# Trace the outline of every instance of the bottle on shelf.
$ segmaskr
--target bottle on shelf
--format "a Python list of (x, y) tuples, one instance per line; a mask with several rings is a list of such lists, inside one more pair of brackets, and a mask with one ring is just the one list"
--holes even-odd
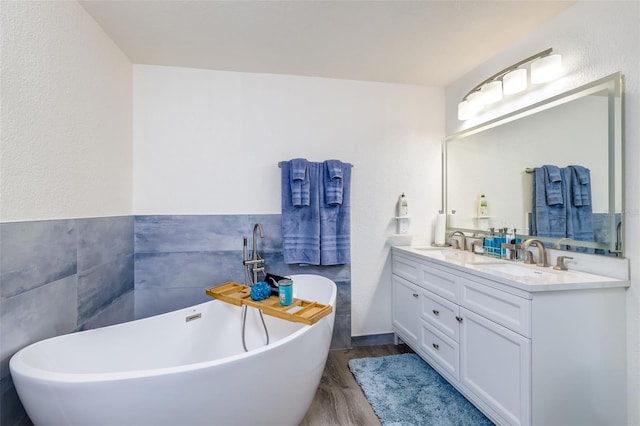
[(402, 193), (398, 203), (398, 216), (401, 217), (408, 216), (408, 202), (406, 197), (404, 193)]
[(488, 202), (486, 197), (485, 194), (481, 194), (479, 202), (478, 215), (480, 217), (487, 217), (488, 215)]

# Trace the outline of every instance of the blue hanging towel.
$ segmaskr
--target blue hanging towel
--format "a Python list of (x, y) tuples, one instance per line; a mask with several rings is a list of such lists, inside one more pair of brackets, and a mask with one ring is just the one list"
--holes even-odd
[(319, 189), (322, 176), (321, 163), (307, 162), (307, 173), (309, 180), (309, 205), (294, 206), (292, 199), (291, 182), (290, 178), (291, 166), (290, 162), (286, 161), (281, 163), (281, 197), (282, 219), (283, 255), (285, 264), (297, 264), (320, 265), (320, 209)]
[[(589, 177), (588, 169), (577, 166), (570, 166), (563, 169), (565, 185), (565, 199), (572, 201), (567, 204), (567, 228), (566, 237), (580, 241), (594, 241), (593, 220), (593, 215), (591, 203), (591, 194), (589, 181), (583, 185), (585, 174), (582, 172), (586, 171), (586, 177)], [(576, 248), (576, 251), (593, 253), (595, 249), (589, 248)], [(582, 169), (580, 173), (576, 172), (576, 167), (580, 167)]]
[(590, 173), (590, 169), (580, 166), (572, 165), (568, 167), (572, 169), (572, 196), (571, 198), (575, 206), (586, 206), (591, 205), (591, 196)]
[[(566, 203), (564, 203), (564, 182), (561, 178), (560, 182), (553, 182), (552, 179), (556, 179), (552, 170), (552, 177), (550, 177), (547, 170), (547, 166), (534, 169), (534, 181), (532, 197), (532, 235), (559, 238), (565, 237), (566, 231)], [(551, 196), (548, 195), (548, 191), (552, 192)], [(554, 204), (550, 205), (549, 200)]]
[[(334, 162), (330, 168), (326, 163), (322, 168), (324, 175), (320, 198), (321, 202), (320, 209), (320, 257), (322, 265), (337, 265), (350, 263), (350, 214), (351, 164), (339, 162), (339, 173), (341, 177), (341, 187), (338, 192), (335, 185), (327, 185), (334, 182), (332, 177), (337, 175), (337, 166)], [(340, 191), (340, 203), (336, 202)]]
[(325, 170), (324, 171), (323, 178), (325, 194), (325, 202), (330, 205), (337, 205), (342, 204), (343, 196), (343, 163), (338, 160), (326, 160), (324, 163)]
[(555, 206), (553, 205), (563, 204), (564, 200), (562, 188), (562, 173), (559, 167), (551, 165), (544, 165), (545, 175), (546, 204), (549, 206)]
[(299, 207), (302, 206), (309, 206), (310, 202), (310, 182), (308, 173), (307, 160), (303, 158), (298, 158), (290, 160), (290, 175), (291, 197), (293, 206)]

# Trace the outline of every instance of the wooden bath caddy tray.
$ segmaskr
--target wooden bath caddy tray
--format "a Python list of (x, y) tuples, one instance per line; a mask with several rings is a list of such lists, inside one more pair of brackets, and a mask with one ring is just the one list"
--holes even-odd
[(245, 305), (261, 309), (265, 314), (294, 322), (298, 322), (310, 325), (332, 312), (332, 306), (296, 298), (294, 298), (292, 304), (284, 307), (280, 305), (278, 297), (273, 295), (266, 299), (259, 301), (252, 300), (250, 294), (250, 287), (233, 282), (229, 282), (219, 286), (207, 289), (206, 294), (219, 300), (239, 306)]

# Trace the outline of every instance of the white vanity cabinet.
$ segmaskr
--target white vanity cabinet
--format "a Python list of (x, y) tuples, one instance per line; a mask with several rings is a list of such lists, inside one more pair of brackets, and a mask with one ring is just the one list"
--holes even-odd
[(393, 313), (393, 327), (399, 331), (403, 336), (405, 343), (417, 344), (420, 325), (414, 320), (419, 314), (420, 303), (419, 294), (420, 290), (417, 286), (401, 278), (393, 277), (392, 295)]
[(531, 340), (466, 309), (461, 308), (462, 326), (460, 347), (461, 351), (460, 382), (494, 410), (511, 425), (529, 425), (529, 405), (531, 381), (530, 370), (530, 358)]
[(485, 275), (467, 272), (464, 267), (449, 267), (444, 263), (394, 250), (392, 258), (392, 305), (393, 331), (446, 379), (497, 424), (554, 426), (599, 424), (604, 425), (624, 424), (626, 420), (625, 373), (624, 287), (586, 290), (531, 292), (490, 279)]

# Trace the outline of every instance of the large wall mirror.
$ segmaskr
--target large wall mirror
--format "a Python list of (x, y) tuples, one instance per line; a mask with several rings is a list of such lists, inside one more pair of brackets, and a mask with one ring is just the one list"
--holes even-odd
[[(607, 255), (623, 256), (623, 201), (622, 74), (617, 73), (473, 128), (445, 137), (443, 151), (443, 206), (448, 216), (447, 229), (475, 233), (486, 233), (491, 229), (509, 228), (522, 238), (536, 237), (546, 243), (561, 242), (564, 249), (584, 251)], [(588, 211), (592, 229), (586, 229), (581, 238), (556, 234), (545, 234), (542, 226), (536, 226), (536, 219), (542, 210), (534, 197), (541, 188), (539, 177), (547, 176), (546, 185), (551, 182), (558, 183), (557, 179), (547, 179), (550, 168), (542, 166), (556, 166), (560, 171), (566, 189), (564, 193), (567, 208), (572, 208), (571, 177), (565, 179), (564, 170), (588, 169), (589, 176), (582, 191), (590, 190), (589, 210), (575, 210), (583, 214)], [(484, 193), (487, 203), (486, 211), (479, 209), (480, 198)], [(581, 192), (576, 185), (576, 194)], [(585, 239), (585, 234), (594, 236)]]

